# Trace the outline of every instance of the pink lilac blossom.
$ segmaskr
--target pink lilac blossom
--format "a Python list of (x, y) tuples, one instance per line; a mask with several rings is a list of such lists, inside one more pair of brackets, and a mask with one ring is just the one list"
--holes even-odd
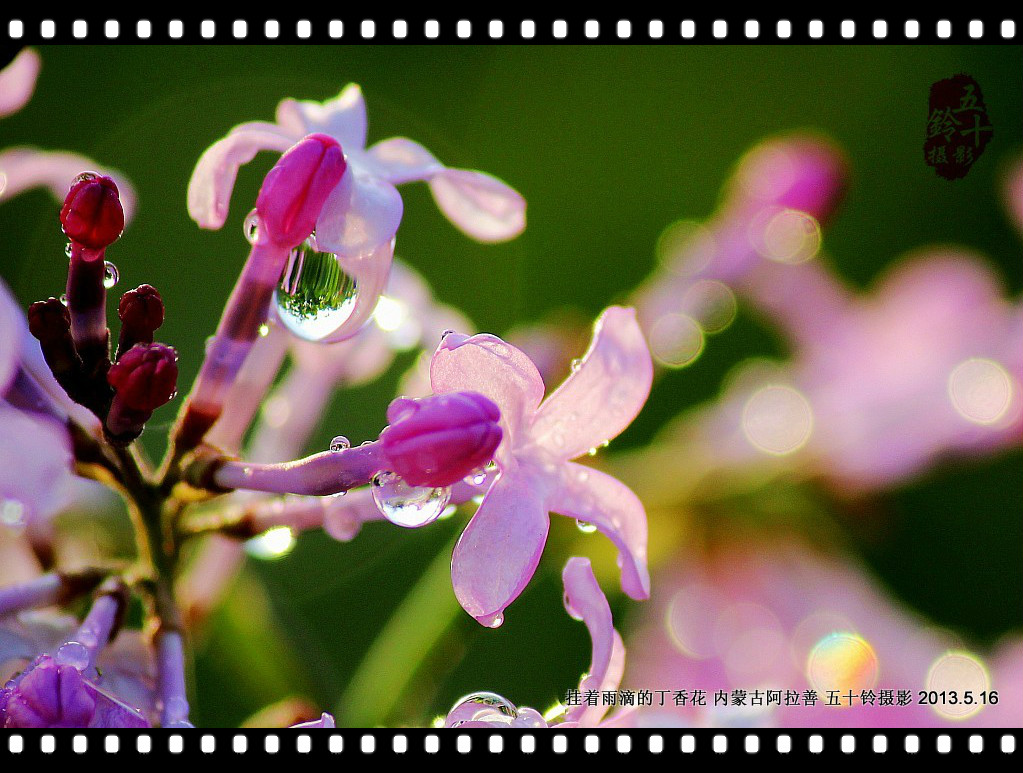
[(516, 237), (525, 227), (525, 201), (515, 190), (486, 173), (445, 167), (422, 146), (407, 138), (391, 138), (366, 149), (367, 115), (361, 88), (351, 83), (334, 99), (323, 103), (286, 99), (278, 105), (276, 123), (252, 122), (239, 125), (205, 152), (198, 162), (188, 188), (188, 212), (201, 227), (219, 229), (226, 222), (229, 200), (239, 168), (261, 151), (283, 152), (305, 135), (318, 132), (332, 137), (342, 146), (348, 168), (323, 205), (314, 225), (318, 248), (336, 255), (342, 269), (354, 279), (360, 291), (351, 316), (329, 335), (326, 340), (340, 341), (356, 332), (374, 311), (376, 300), (385, 285), (393, 256), (394, 239), (403, 213), (403, 203), (394, 185), (414, 181), (427, 181), (439, 207), (456, 226), (480, 242), (497, 242)]
[[(568, 560), (562, 572), (565, 608), (570, 616), (586, 625), (592, 641), (591, 665), (581, 679), (578, 690), (580, 697), (591, 690), (617, 692), (625, 666), (625, 647), (621, 637), (615, 629), (610, 607), (594, 576), (589, 560), (573, 556)], [(446, 728), (508, 728), (571, 727), (588, 728), (619, 725), (632, 711), (626, 710), (603, 722), (609, 707), (598, 704), (591, 706), (581, 699), (565, 708), (551, 725), (536, 709), (516, 706), (500, 695), (485, 692), (473, 694), (459, 700), (442, 722)]]
[(649, 393), (654, 370), (633, 310), (611, 306), (597, 320), (590, 349), (562, 385), (544, 401), (544, 384), (534, 365), (521, 351), (492, 335), (447, 335), (435, 353), (431, 369), (433, 388), (437, 394), (466, 390), (486, 395), (499, 407), (504, 436), (494, 456), (501, 472), (457, 543), (452, 560), (452, 579), (457, 597), (465, 610), (484, 625), (500, 625), (505, 608), (521, 593), (537, 566), (547, 538), (551, 510), (593, 525), (611, 539), (619, 549), (623, 589), (635, 599), (645, 599), (650, 590), (646, 566), (646, 518), (643, 506), (628, 487), (605, 473), (571, 462), (619, 435), (640, 411)]
[[(916, 727), (945, 726), (1015, 726), (1023, 704), (1019, 677), (1023, 650), (1019, 641), (1007, 640), (988, 655), (968, 647), (954, 635), (900, 607), (850, 559), (818, 552), (802, 538), (753, 533), (728, 536), (706, 547), (685, 549), (656, 579), (653, 601), (628, 633), (630, 657), (624, 683), (629, 690), (665, 691), (663, 703), (638, 707), (631, 719), (635, 726)], [(956, 704), (921, 705), (919, 690), (956, 691), (962, 700)], [(881, 690), (910, 691), (911, 702), (884, 704)], [(765, 691), (798, 693), (798, 701), (767, 703)], [(733, 690), (746, 692), (745, 705), (730, 705)], [(729, 706), (713, 705), (717, 691), (728, 693)], [(831, 690), (841, 692), (843, 705), (827, 705)], [(693, 703), (695, 689), (705, 690), (706, 706)], [(997, 691), (997, 703), (986, 704), (981, 692)], [(804, 696), (811, 689), (819, 701), (809, 705)], [(759, 706), (752, 703), (755, 690), (760, 690)], [(685, 703), (675, 701), (678, 692), (685, 691)], [(972, 691), (972, 704), (966, 705), (965, 691)]]

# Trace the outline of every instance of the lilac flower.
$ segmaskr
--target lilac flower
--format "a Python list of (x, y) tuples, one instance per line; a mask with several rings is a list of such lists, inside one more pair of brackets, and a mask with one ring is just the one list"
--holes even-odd
[(0, 728), (106, 727), (140, 728), (150, 726), (142, 712), (122, 701), (109, 691), (106, 678), (96, 667), (98, 656), (116, 631), (124, 607), (120, 589), (115, 588), (98, 596), (89, 613), (73, 635), (54, 648), (53, 654), (38, 655), (25, 669), (8, 681), (0, 691)]
[[(67, 185), (81, 170), (97, 168), (95, 162), (76, 154), (62, 151), (46, 151), (25, 147), (0, 151), (0, 202), (26, 190), (38, 187), (48, 187), (57, 199), (63, 201), (67, 192)], [(32, 95), (41, 65), (40, 56), (32, 49), (26, 48), (5, 68), (0, 71), (0, 118), (13, 114), (23, 108)], [(103, 173), (114, 177), (120, 190), (125, 219), (129, 220), (134, 210), (135, 194), (123, 175), (108, 170)]]
[[(568, 560), (562, 574), (565, 592), (564, 605), (570, 616), (585, 623), (592, 641), (591, 663), (578, 688), (580, 697), (588, 691), (617, 691), (625, 666), (625, 648), (621, 637), (615, 629), (609, 605), (594, 576), (589, 560), (575, 557)], [(548, 720), (533, 708), (516, 706), (496, 693), (475, 693), (459, 700), (444, 719), (444, 728), (525, 728), (548, 727)], [(602, 705), (588, 706), (582, 699), (576, 703), (564, 708), (555, 727), (599, 727), (609, 707)], [(620, 722), (621, 714), (611, 722)]]
[(334, 718), (331, 714), (324, 712), (319, 719), (306, 722), (299, 723), (291, 726), (291, 729), (332, 729), (336, 728), (336, 724)]
[(604, 445), (623, 431), (640, 411), (650, 391), (653, 367), (633, 310), (610, 306), (597, 321), (590, 349), (559, 388), (543, 402), (544, 384), (532, 362), (521, 351), (490, 334), (469, 337), (453, 334), (446, 336), (434, 356), (431, 372), (434, 391), (439, 394), (462, 390), (475, 391), (491, 399), (500, 409), (504, 434), (494, 458), (502, 471), (457, 543), (452, 560), (452, 577), (456, 595), (467, 612), (485, 625), (496, 626), (502, 622), (504, 609), (519, 595), (534, 573), (546, 541), (551, 510), (593, 525), (610, 538), (619, 549), (623, 588), (632, 598), (643, 599), (650, 593), (646, 564), (646, 520), (643, 506), (627, 486), (602, 472), (570, 461)]
[(308, 133), (320, 133), (333, 137), (343, 148), (348, 169), (325, 202), (315, 224), (316, 248), (336, 255), (343, 270), (353, 278), (360, 292), (351, 316), (321, 340), (340, 341), (357, 331), (373, 311), (386, 281), (393, 255), (393, 241), (403, 213), (403, 203), (394, 185), (414, 181), (428, 181), (438, 206), (456, 226), (478, 241), (497, 242), (516, 237), (525, 227), (525, 202), (517, 192), (486, 173), (445, 167), (422, 146), (406, 138), (391, 138), (366, 149), (367, 116), (361, 89), (353, 84), (346, 87), (335, 99), (322, 103), (286, 99), (278, 105), (276, 123), (254, 122), (241, 124), (207, 150), (199, 160), (189, 185), (188, 206), (191, 216), (201, 227), (219, 229), (226, 220), (229, 200), (239, 167), (264, 150), (283, 152)]

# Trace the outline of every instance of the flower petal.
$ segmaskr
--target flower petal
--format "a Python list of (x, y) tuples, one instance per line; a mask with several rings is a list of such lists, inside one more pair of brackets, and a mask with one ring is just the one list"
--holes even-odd
[(238, 126), (226, 136), (209, 147), (199, 159), (189, 182), (187, 194), (188, 213), (201, 227), (214, 230), (222, 227), (226, 221), (231, 193), (240, 167), (250, 161), (261, 151), (285, 152), (301, 138), (270, 124), (252, 123)]
[(628, 426), (640, 411), (649, 394), (653, 376), (653, 364), (645, 339), (637, 321), (634, 309), (612, 306), (605, 310), (596, 323), (590, 348), (579, 364), (560, 387), (548, 397), (537, 413), (530, 433), (534, 440), (562, 459), (572, 459), (616, 437)]
[(560, 475), (560, 485), (547, 502), (552, 511), (595, 526), (616, 544), (619, 550), (619, 564), (622, 570), (621, 584), (624, 591), (634, 599), (643, 600), (649, 597), (650, 583), (647, 561), (647, 522), (645, 510), (640, 500), (630, 488), (617, 479), (598, 470), (573, 463), (566, 463)]
[(452, 578), (455, 594), (463, 608), (482, 624), (489, 626), (498, 625), (505, 609), (522, 591), (534, 574), (545, 544), (549, 527), (549, 517), (538, 482), (520, 466), (503, 472), (486, 495), (455, 546), (452, 558)]
[(445, 167), (427, 150), (417, 142), (403, 137), (394, 137), (377, 143), (370, 148), (364, 157), (372, 173), (395, 185), (408, 182), (426, 180), (439, 173), (445, 171)]
[(446, 169), (432, 176), (429, 184), (437, 205), (452, 223), (469, 236), (481, 242), (496, 242), (508, 240), (520, 234), (525, 227), (526, 201), (517, 191), (491, 175), (481, 172), (457, 169)]
[(365, 102), (361, 89), (356, 83), (347, 85), (336, 98), (321, 103), (317, 101), (285, 99), (278, 105), (276, 117), (279, 125), (292, 130), (301, 126), (301, 134), (321, 132), (331, 135), (340, 143), (344, 151), (360, 151), (365, 148), (367, 131), (367, 118)]
[(521, 350), (490, 334), (481, 334), (470, 337), (453, 333), (445, 336), (435, 353), (431, 365), (431, 382), (435, 393), (458, 391), (473, 391), (484, 395), (494, 402), (501, 411), (506, 440), (502, 442), (500, 455), (504, 455), (515, 446), (515, 438), (525, 430), (524, 424), (532, 416), (543, 397), (544, 384), (534, 364)]
[(135, 196), (134, 189), (123, 174), (98, 165), (95, 161), (77, 154), (63, 151), (46, 151), (25, 147), (7, 149), (0, 154), (0, 201), (4, 201), (26, 190), (38, 187), (47, 187), (57, 200), (63, 202), (75, 178), (84, 171), (90, 170), (112, 178), (117, 186), (126, 224), (130, 219), (135, 209)]
[(0, 117), (5, 117), (21, 110), (31, 97), (34, 90), (41, 63), (39, 55), (32, 48), (25, 48), (7, 66), (0, 71)]
[(5, 342), (0, 353), (0, 398), (4, 395), (19, 366), (20, 346), (20, 341), (25, 324), (22, 313), (14, 297), (7, 288), (5, 283), (0, 278), (0, 340)]
[[(605, 691), (616, 691), (623, 675), (625, 650), (621, 638), (615, 629), (611, 611), (606, 598), (595, 577), (588, 559), (573, 557), (568, 560), (562, 574), (565, 591), (565, 605), (569, 614), (585, 623), (592, 639), (592, 654), (590, 667), (580, 684), (580, 693), (590, 690)], [(608, 709), (603, 706), (588, 706), (582, 704), (568, 708), (565, 715), (566, 721), (576, 722), (580, 726), (595, 726)]]
[(327, 199), (316, 225), (316, 238), (321, 248), (347, 258), (358, 258), (369, 255), (386, 243), (393, 239), (400, 224), (403, 211), (402, 199), (394, 186), (385, 181), (356, 173), (349, 167), (341, 181)]

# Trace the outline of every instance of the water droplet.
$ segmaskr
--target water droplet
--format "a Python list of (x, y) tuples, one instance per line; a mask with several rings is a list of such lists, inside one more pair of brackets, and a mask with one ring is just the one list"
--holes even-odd
[(565, 609), (569, 616), (576, 620), (580, 621), (583, 619), (581, 614), (576, 610), (572, 604), (568, 593), (566, 592), (563, 598), (563, 604)]
[(93, 180), (98, 178), (98, 173), (86, 171), (78, 175), (74, 178), (70, 187), (74, 188), (73, 187), (79, 183), (86, 181)]
[(332, 452), (337, 452), (349, 449), (351, 444), (347, 437), (340, 435), (333, 438), (330, 443), (329, 450)]
[(576, 523), (577, 527), (580, 531), (584, 533), (589, 534), (593, 533), (597, 531), (597, 527), (594, 525), (577, 519)]
[(259, 216), (257, 211), (254, 207), (248, 214), (245, 219), (243, 226), (243, 230), (246, 240), (251, 244), (255, 244), (258, 239), (259, 227)]
[(269, 323), (263, 323), (258, 329), (259, 336), (264, 337), (268, 336), (270, 331)]
[(71, 259), (73, 254), (73, 250), (72, 243), (69, 241), (65, 246), (64, 251), (69, 260)]
[(88, 667), (91, 659), (89, 651), (84, 645), (76, 641), (69, 641), (59, 647), (54, 657), (55, 661), (60, 664), (70, 666), (79, 671), (85, 671)]
[(318, 251), (312, 236), (290, 254), (280, 285), (275, 291), (274, 297), (278, 315), (286, 327), (299, 338), (311, 341), (319, 341), (330, 335), (351, 317), (356, 305), (358, 290), (355, 280), (342, 270), (336, 254)]
[(119, 273), (116, 265), (109, 261), (105, 261), (104, 266), (104, 273), (103, 284), (106, 289), (110, 289), (116, 285), (119, 280)]
[(442, 332), (441, 337), (442, 342), (446, 337), (454, 333), (456, 331), (449, 329), (447, 329)]
[(68, 305), (68, 299), (66, 293), (61, 295), (59, 299), (62, 304), (66, 306)]
[(480, 618), (479, 622), (485, 626), (492, 629), (496, 629), (502, 626), (504, 622), (504, 617), (502, 613), (496, 613), (488, 617)]
[(464, 478), (465, 483), (476, 486), (481, 485), (486, 481), (487, 475), (486, 470), (481, 469), (473, 472)]
[(492, 692), (478, 692), (466, 696), (457, 701), (447, 716), (447, 726), (452, 727), (457, 727), (466, 722), (492, 721), (508, 721), (514, 719), (518, 713), (516, 706), (502, 696)]
[(581, 366), (581, 359), (577, 358), (571, 361), (570, 367), (572, 372), (577, 372)]
[(372, 494), (377, 508), (388, 520), (397, 525), (409, 528), (416, 528), (427, 524), (437, 519), (449, 502), (451, 492), (449, 488), (414, 487), (392, 472), (377, 473), (373, 480)]

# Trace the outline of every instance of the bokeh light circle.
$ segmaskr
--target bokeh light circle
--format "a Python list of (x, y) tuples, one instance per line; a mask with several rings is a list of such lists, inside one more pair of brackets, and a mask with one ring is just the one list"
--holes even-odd
[(984, 425), (994, 424), (1006, 416), (1012, 403), (1014, 394), (1013, 379), (1001, 365), (993, 360), (981, 358), (972, 358), (961, 363), (954, 368), (949, 377), (948, 392), (954, 408), (962, 417), (975, 424)]
[(649, 343), (652, 355), (662, 365), (672, 368), (682, 368), (694, 362), (702, 352), (704, 347), (704, 333), (700, 325), (691, 317), (685, 314), (665, 314), (654, 323), (649, 334)]
[[(991, 690), (990, 674), (984, 663), (973, 654), (963, 651), (950, 651), (937, 658), (932, 664), (928, 672), (925, 689), (938, 693), (939, 700), (931, 706), (938, 715), (948, 719), (964, 719), (973, 716), (983, 709), (985, 705), (981, 693)], [(967, 692), (972, 696), (972, 702), (967, 702)], [(954, 700), (951, 696), (953, 692), (957, 695)], [(941, 693), (946, 693), (943, 699)]]
[(805, 446), (813, 431), (813, 413), (809, 402), (805, 396), (792, 387), (783, 385), (768, 385), (757, 390), (748, 400), (742, 413), (742, 430), (748, 441), (757, 449), (771, 455), (785, 455), (793, 453)]
[(828, 691), (851, 691), (855, 693), (873, 688), (877, 683), (879, 672), (879, 662), (873, 649), (863, 637), (851, 632), (833, 632), (822, 638), (811, 650), (807, 659), (807, 678), (813, 688), (821, 695), (826, 695)]

